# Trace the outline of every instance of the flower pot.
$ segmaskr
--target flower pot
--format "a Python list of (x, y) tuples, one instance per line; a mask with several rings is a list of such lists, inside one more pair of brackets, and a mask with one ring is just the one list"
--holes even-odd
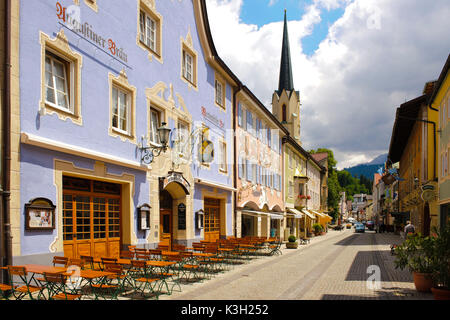
[(422, 292), (431, 292), (431, 288), (433, 287), (433, 282), (431, 276), (431, 274), (427, 273), (425, 273), (413, 272), (414, 283), (417, 291)]
[(286, 244), (286, 248), (289, 249), (297, 249), (298, 247), (298, 243), (296, 242), (287, 242)]
[(445, 287), (432, 287), (431, 290), (433, 294), (435, 300), (450, 300), (450, 289)]

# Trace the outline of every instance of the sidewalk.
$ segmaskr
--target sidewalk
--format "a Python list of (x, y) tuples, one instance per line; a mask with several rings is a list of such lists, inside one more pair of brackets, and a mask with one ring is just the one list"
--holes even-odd
[[(312, 238), (309, 245), (299, 245), (299, 249), (286, 249), (283, 244), (282, 255), (255, 259), (244, 265), (237, 266), (230, 270), (202, 283), (196, 283), (182, 286), (182, 292), (177, 292), (170, 296), (161, 296), (160, 300), (314, 300), (356, 300), (365, 299), (388, 300), (423, 300), (433, 299), (431, 293), (419, 293), (415, 289), (411, 275), (408, 270), (399, 270), (395, 269), (394, 261), (395, 257), (390, 254), (390, 244), (399, 243), (403, 240), (397, 235), (391, 234), (377, 234), (369, 232), (361, 234), (355, 234), (353, 229), (340, 231), (330, 230), (326, 235)], [(378, 288), (369, 288), (367, 282), (371, 274), (367, 272), (369, 266), (378, 266), (381, 277)]]

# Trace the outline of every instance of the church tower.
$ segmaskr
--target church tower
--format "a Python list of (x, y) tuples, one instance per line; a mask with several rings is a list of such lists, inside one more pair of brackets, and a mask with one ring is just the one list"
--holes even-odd
[(278, 90), (275, 91), (272, 98), (272, 111), (275, 116), (286, 128), (294, 139), (301, 145), (300, 136), (300, 96), (299, 91), (295, 91), (293, 81), (289, 42), (286, 9), (284, 15), (284, 23), (282, 47)]

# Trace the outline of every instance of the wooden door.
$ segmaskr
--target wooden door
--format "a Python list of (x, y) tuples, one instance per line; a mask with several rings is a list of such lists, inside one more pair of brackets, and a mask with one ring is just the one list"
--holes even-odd
[(166, 245), (170, 248), (171, 248), (172, 240), (172, 211), (167, 209), (161, 209), (160, 212), (160, 244), (162, 245)]
[[(98, 181), (95, 186), (92, 181), (84, 180), (83, 191), (71, 190), (66, 189), (63, 193), (63, 234), (64, 256), (77, 258), (81, 255), (88, 255), (96, 258), (105, 257), (118, 257), (120, 253), (121, 233), (121, 208), (120, 195), (110, 194), (104, 194), (95, 191), (100, 191), (114, 193), (120, 192), (120, 188), (113, 192), (116, 187), (111, 188), (111, 184), (99, 183)], [(81, 189), (81, 183), (77, 181), (79, 189)], [(74, 184), (68, 183), (68, 188)]]
[(216, 199), (209, 199), (205, 198), (204, 203), (205, 212), (204, 215), (204, 237), (205, 241), (214, 242), (220, 238), (220, 200)]

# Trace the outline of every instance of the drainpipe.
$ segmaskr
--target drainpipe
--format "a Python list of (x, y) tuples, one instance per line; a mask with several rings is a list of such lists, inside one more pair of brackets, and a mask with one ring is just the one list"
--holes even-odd
[[(2, 140), (3, 147), (2, 154), (2, 177), (0, 193), (1, 197), (0, 211), (1, 227), (0, 233), (1, 235), (1, 266), (12, 265), (12, 245), (11, 236), (10, 213), (10, 172), (11, 152), (10, 139), (11, 117), (10, 81), (11, 79), (11, 0), (5, 0), (5, 26), (4, 30), (5, 36), (5, 59), (4, 63), (5, 67), (4, 80), (4, 92), (2, 111), (2, 127), (3, 125)], [(8, 282), (7, 274), (4, 270), (1, 278), (2, 282)]]
[[(237, 190), (237, 166), (239, 165), (238, 160), (239, 158), (237, 154), (237, 148), (236, 144), (237, 140), (236, 135), (236, 126), (237, 106), (238, 106), (236, 98), (237, 94), (242, 90), (242, 85), (240, 84), (239, 83), (237, 89), (236, 87), (234, 88), (233, 99), (233, 135), (234, 142), (233, 144), (234, 154), (233, 177), (234, 175), (233, 187)], [(233, 211), (234, 217), (234, 237), (237, 237), (237, 227), (238, 229), (237, 220), (237, 195), (238, 191), (235, 191), (233, 196), (234, 200), (234, 213)]]

